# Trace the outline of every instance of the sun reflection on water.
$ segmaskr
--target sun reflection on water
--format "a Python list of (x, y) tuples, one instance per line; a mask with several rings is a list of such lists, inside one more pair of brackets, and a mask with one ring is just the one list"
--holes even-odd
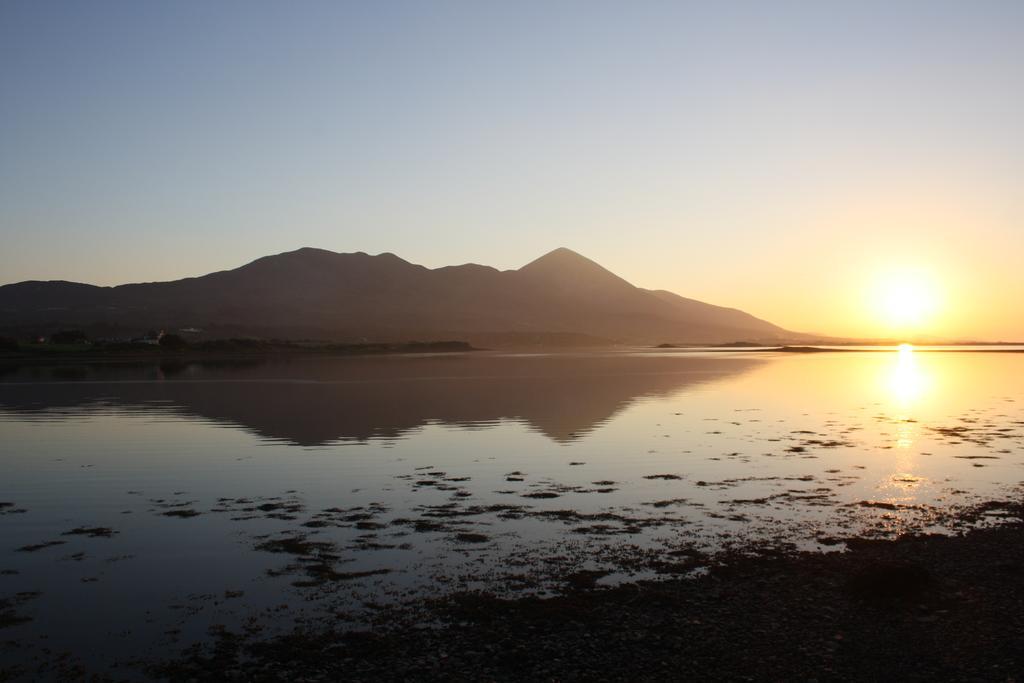
[(888, 374), (888, 390), (896, 408), (905, 413), (910, 411), (924, 396), (930, 388), (930, 379), (919, 364), (912, 345), (908, 344), (901, 344), (898, 348), (895, 365), (890, 368)]
[(893, 404), (894, 412), (893, 417), (897, 425), (897, 436), (895, 447), (905, 451), (913, 446), (917, 432), (917, 424), (913, 417), (913, 411), (929, 391), (931, 383), (930, 378), (920, 365), (912, 344), (901, 344), (898, 348), (894, 365), (889, 368), (887, 378), (889, 394)]
[(916, 410), (929, 393), (933, 380), (921, 365), (912, 345), (902, 343), (898, 348), (893, 364), (887, 364), (884, 373), (885, 385), (891, 404), (890, 418), (895, 425), (895, 441), (892, 446), (898, 454), (892, 464), (893, 470), (887, 479), (880, 483), (879, 490), (891, 493), (890, 502), (912, 503), (922, 478), (914, 474), (916, 457), (912, 449), (918, 437), (918, 423), (915, 418)]

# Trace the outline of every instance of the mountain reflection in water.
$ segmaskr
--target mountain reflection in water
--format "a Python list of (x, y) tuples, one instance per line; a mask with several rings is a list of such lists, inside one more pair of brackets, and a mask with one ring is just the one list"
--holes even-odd
[(639, 398), (671, 395), (682, 390), (738, 376), (764, 363), (763, 359), (737, 356), (715, 358), (630, 355), (563, 355), (541, 356), (474, 354), (469, 355), (369, 358), (300, 357), (226, 361), (174, 361), (141, 365), (122, 363), (7, 367), (0, 383), (0, 408), (25, 418), (49, 420), (105, 412), (169, 414), (247, 429), (262, 438), (308, 447), (378, 438), (393, 439), (427, 424), (445, 424), (462, 428), (485, 427), (506, 420), (519, 421), (556, 442), (566, 443), (599, 427)]

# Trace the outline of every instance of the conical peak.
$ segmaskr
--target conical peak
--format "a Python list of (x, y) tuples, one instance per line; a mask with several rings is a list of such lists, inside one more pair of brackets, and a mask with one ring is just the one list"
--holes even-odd
[(601, 268), (598, 264), (591, 260), (570, 249), (563, 247), (559, 247), (532, 261), (521, 268), (520, 271), (525, 271), (544, 270), (554, 268), (578, 267), (582, 265), (591, 267)]

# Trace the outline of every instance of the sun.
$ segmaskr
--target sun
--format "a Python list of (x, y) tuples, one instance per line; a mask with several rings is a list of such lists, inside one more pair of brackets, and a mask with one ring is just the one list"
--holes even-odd
[(918, 331), (932, 320), (939, 307), (939, 296), (938, 289), (933, 279), (926, 272), (907, 269), (888, 273), (878, 279), (874, 296), (874, 306), (880, 318), (890, 329), (908, 332)]

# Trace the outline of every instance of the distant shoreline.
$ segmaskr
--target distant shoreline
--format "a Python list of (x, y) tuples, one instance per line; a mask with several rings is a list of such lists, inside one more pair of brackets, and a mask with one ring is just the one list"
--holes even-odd
[[(107, 346), (97, 345), (62, 346), (58, 345), (23, 345), (17, 350), (0, 350), (0, 362), (137, 361), (189, 361), (302, 357), (352, 357), (394, 355), (522, 352), (528, 350), (535, 353), (552, 354), (594, 353), (604, 351), (677, 352), (681, 355), (692, 353), (758, 353), (812, 354), (827, 353), (892, 353), (898, 350), (894, 345), (832, 346), (795, 345), (767, 346), (740, 344), (716, 346), (680, 345), (585, 347), (538, 346), (499, 348), (481, 348), (464, 341), (385, 343), (356, 343), (352, 344), (249, 340), (214, 340), (179, 349), (171, 349), (157, 345), (128, 344)], [(915, 353), (1024, 353), (1024, 344), (996, 343), (995, 344), (918, 346), (912, 347)]]
[(178, 349), (171, 349), (157, 345), (134, 344), (113, 346), (83, 345), (74, 346), (24, 345), (17, 350), (0, 351), (0, 361), (127, 360), (202, 360), (232, 358), (251, 358), (301, 356), (355, 356), (450, 353), (481, 351), (467, 342), (453, 341), (391, 343), (320, 344), (291, 342), (266, 342), (251, 340), (216, 340)]
[[(842, 353), (861, 352), (873, 353), (878, 352), (893, 352), (898, 350), (898, 345), (805, 345), (762, 346), (756, 345), (697, 346), (662, 344), (648, 348), (655, 351), (671, 351), (716, 352), (720, 353), (741, 351), (751, 353), (800, 353), (805, 354), (838, 352)], [(1024, 343), (993, 343), (991, 344), (958, 344), (910, 345), (915, 352), (1002, 353), (1024, 353)]]

